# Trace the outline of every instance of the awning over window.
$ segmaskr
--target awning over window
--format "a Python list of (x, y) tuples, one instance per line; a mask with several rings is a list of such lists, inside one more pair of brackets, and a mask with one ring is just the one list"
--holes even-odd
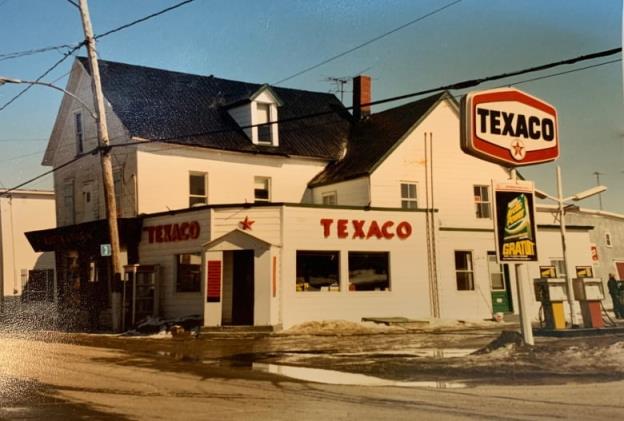
[[(110, 243), (107, 220), (98, 220), (75, 225), (66, 226), (43, 230), (27, 232), (25, 234), (35, 252), (40, 252), (60, 250), (75, 250), (85, 248), (97, 247), (101, 244), (105, 244)], [(121, 247), (125, 248), (129, 245), (136, 245), (140, 242), (142, 223), (142, 219), (138, 218), (119, 218), (118, 225)]]

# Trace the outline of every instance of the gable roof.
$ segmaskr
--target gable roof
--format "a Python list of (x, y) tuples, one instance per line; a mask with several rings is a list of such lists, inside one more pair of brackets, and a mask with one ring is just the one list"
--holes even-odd
[[(320, 113), (329, 113), (315, 117), (282, 122), (278, 125), (280, 142), (279, 147), (254, 145), (226, 110), (229, 104), (250, 100), (268, 86), (263, 85), (171, 71), (108, 61), (100, 60), (99, 64), (104, 95), (115, 113), (127, 129), (131, 137), (211, 148), (245, 152), (303, 156), (334, 160), (340, 156), (348, 137), (350, 122), (350, 116), (338, 99), (332, 94), (276, 87), (269, 88), (282, 105), (279, 109), (279, 120)], [(87, 58), (79, 56), (78, 60), (90, 75), (90, 69)]]
[(374, 114), (363, 120), (353, 125), (347, 151), (344, 158), (330, 164), (309, 183), (310, 187), (325, 185), (369, 175), (400, 143), (412, 127), (420, 122), (437, 104), (446, 99), (454, 101), (453, 97), (445, 91), (431, 96)]

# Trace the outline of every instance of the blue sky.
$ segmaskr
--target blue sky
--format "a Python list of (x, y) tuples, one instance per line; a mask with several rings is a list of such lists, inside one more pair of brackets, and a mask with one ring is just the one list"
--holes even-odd
[[(227, 1), (196, 0), (186, 6), (102, 39), (97, 46), (102, 59), (261, 83), (273, 83), (438, 8), (453, 0), (305, 0)], [(472, 78), (497, 74), (620, 46), (622, 42), (622, 0), (464, 0), (454, 6), (342, 58), (286, 82), (283, 86), (322, 91), (333, 89), (327, 77), (348, 77), (364, 71), (373, 77), (373, 100), (381, 99)], [(559, 161), (564, 177), (564, 195), (575, 193), (595, 185), (594, 171), (599, 171), (609, 191), (603, 195), (604, 209), (624, 213), (624, 111), (621, 62), (514, 86), (552, 103), (559, 110), (561, 153)], [(48, 169), (39, 165), (62, 97), (50, 89), (35, 87), (0, 113), (0, 183), (9, 187)], [(0, 54), (81, 41), (82, 29), (77, 9), (65, 0), (0, 0)], [(89, 0), (95, 34), (100, 33), (175, 4), (177, 0)], [(0, 75), (24, 79), (35, 78), (62, 56), (54, 51), (0, 62)], [(521, 172), (543, 190), (555, 193), (555, 163), (523, 168)], [(520, 76), (482, 87), (493, 87), (620, 58), (622, 54), (536, 74)], [(70, 58), (45, 79), (64, 86), (72, 62)], [(15, 86), (1, 86), (0, 105), (17, 93)], [(51, 176), (30, 187), (35, 188), (51, 187)], [(598, 207), (597, 198), (587, 199), (582, 206)], [(344, 102), (350, 102), (350, 93), (346, 93)]]

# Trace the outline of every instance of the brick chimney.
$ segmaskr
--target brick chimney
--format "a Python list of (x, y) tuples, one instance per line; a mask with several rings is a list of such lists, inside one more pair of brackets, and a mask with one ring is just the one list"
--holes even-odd
[(353, 79), (353, 116), (355, 120), (359, 120), (364, 119), (371, 114), (371, 107), (367, 105), (362, 106), (362, 104), (367, 104), (372, 101), (371, 94), (371, 77), (366, 75), (359, 75)]

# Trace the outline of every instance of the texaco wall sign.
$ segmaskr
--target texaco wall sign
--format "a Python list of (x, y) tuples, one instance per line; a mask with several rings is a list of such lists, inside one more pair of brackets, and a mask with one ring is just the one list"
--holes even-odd
[(461, 111), (461, 145), (464, 152), (488, 161), (512, 167), (541, 163), (556, 160), (559, 155), (559, 145), (556, 109), (551, 105), (539, 99), (513, 88), (498, 89), (469, 93), (462, 98)]

